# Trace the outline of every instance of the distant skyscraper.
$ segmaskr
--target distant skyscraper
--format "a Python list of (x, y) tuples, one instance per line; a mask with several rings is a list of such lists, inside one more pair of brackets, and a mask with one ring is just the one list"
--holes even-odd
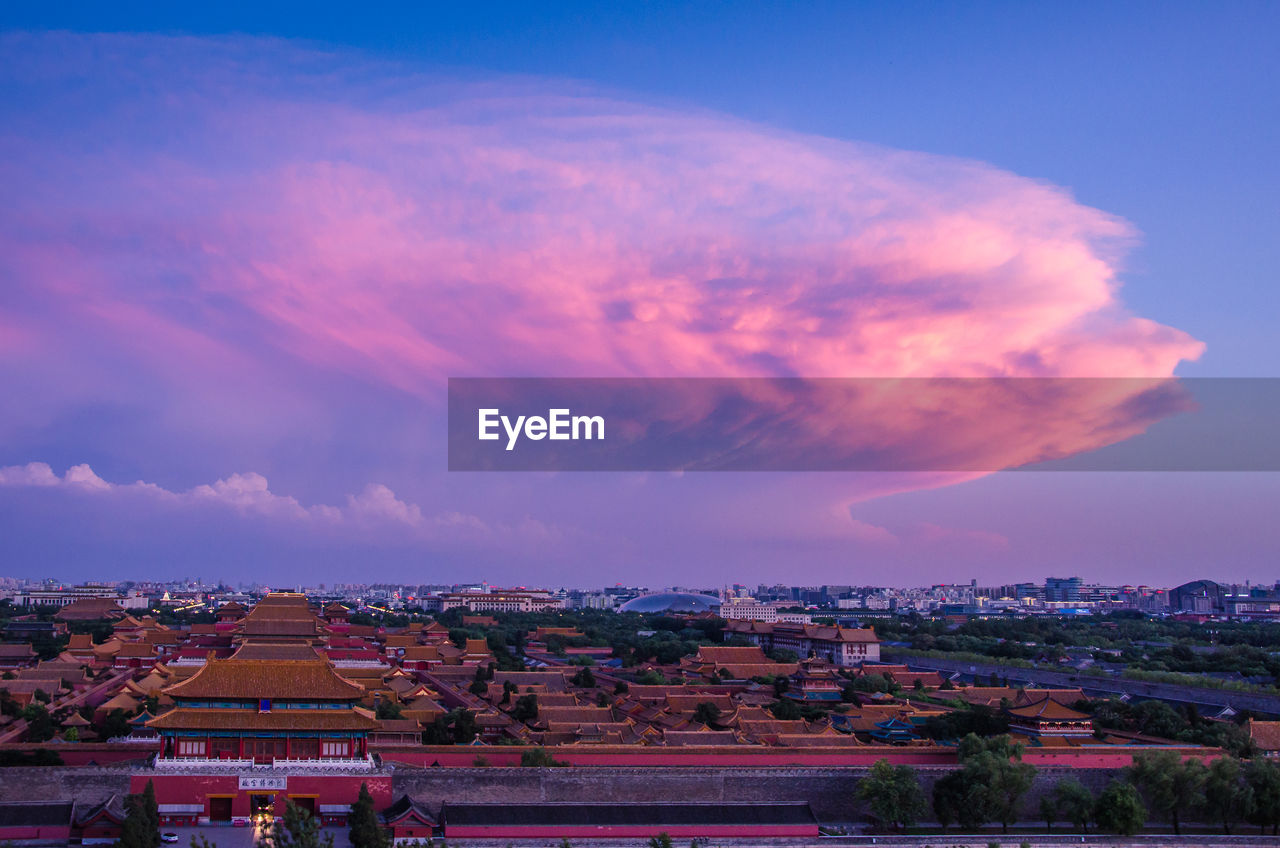
[(1082, 583), (1081, 577), (1062, 578), (1050, 577), (1045, 580), (1045, 598), (1046, 602), (1060, 601), (1067, 602), (1080, 600)]

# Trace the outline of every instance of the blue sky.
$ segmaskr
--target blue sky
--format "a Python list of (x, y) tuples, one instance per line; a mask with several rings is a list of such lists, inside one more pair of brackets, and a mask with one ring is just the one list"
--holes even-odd
[[(919, 318), (959, 345), (967, 330), (940, 306), (994, 231), (1037, 258), (1007, 279), (964, 283), (985, 356), (1061, 355), (1070, 374), (1166, 368), (1188, 376), (1277, 376), (1280, 77), (1274, 42), (1280, 7), (1264, 3), (496, 4), (462, 9), (414, 5), (364, 10), (318, 4), (7, 4), (0, 12), (11, 55), (0, 60), (7, 183), (0, 232), (11, 256), (0, 263), (0, 391), (19, 401), (0, 414), (0, 532), (12, 573), (133, 576), (173, 571), (241, 579), (268, 564), (287, 581), (378, 565), (388, 578), (568, 583), (629, 581), (639, 569), (661, 583), (775, 580), (781, 560), (816, 583), (1031, 579), (1050, 571), (1164, 584), (1201, 576), (1269, 580), (1280, 542), (1266, 515), (1280, 493), (1274, 474), (993, 475), (958, 485), (760, 475), (733, 481), (636, 475), (486, 478), (442, 474), (435, 410), (443, 374), (654, 374), (673, 361), (700, 375), (774, 360), (793, 368), (877, 367), (875, 358), (845, 360), (786, 326), (756, 328), (776, 306), (687, 282), (736, 249), (762, 280), (811, 280), (839, 265), (843, 233), (827, 229), (889, 198), (908, 245), (971, 211), (983, 227), (919, 249), (935, 265), (904, 280), (924, 291)], [(596, 359), (569, 344), (585, 309), (619, 307), (657, 328), (653, 336), (601, 333), (618, 350)], [(795, 327), (859, 314), (843, 293), (821, 290), (787, 302)], [(667, 303), (702, 303), (704, 324), (736, 316), (738, 329), (715, 338), (683, 332), (664, 311)], [(587, 282), (579, 287), (550, 278), (491, 296), (531, 255)], [(380, 255), (452, 269), (384, 292)], [(1095, 268), (1065, 275), (1039, 248), (1052, 241)], [(883, 198), (844, 190), (869, 175), (886, 180)], [(1005, 350), (992, 340), (1026, 326), (1040, 334)], [(546, 189), (566, 175), (596, 188), (588, 195)], [(893, 349), (896, 331), (921, 335), (910, 321), (867, 338)], [(758, 229), (757, 207), (776, 209), (777, 233)], [(870, 252), (887, 266), (902, 259), (887, 241)], [(494, 319), (491, 339), (467, 323), (476, 314)], [(547, 353), (527, 338), (540, 332), (563, 346)], [(550, 291), (561, 312), (537, 308), (536, 293)], [(466, 264), (472, 252), (494, 257), (489, 270)], [(458, 167), (433, 170), (430, 157), (455, 157)], [(721, 250), (689, 249), (690, 234)]]
[(969, 157), (1068, 188), (1083, 202), (1130, 220), (1141, 233), (1141, 246), (1129, 256), (1123, 297), (1142, 315), (1180, 327), (1209, 344), (1205, 356), (1179, 373), (1209, 376), (1275, 376), (1280, 361), (1273, 330), (1280, 304), (1275, 275), (1280, 259), (1275, 198), (1280, 189), (1280, 75), (1274, 50), (1280, 7), (1266, 2), (992, 3), (564, 3), (476, 4), (467, 8), (402, 3), (362, 14), (343, 4), (7, 4), (0, 17), (7, 28), (273, 36), (355, 48), (363, 53), (446, 71), (537, 75), (583, 80), (636, 97), (701, 106), (778, 127), (904, 149)]

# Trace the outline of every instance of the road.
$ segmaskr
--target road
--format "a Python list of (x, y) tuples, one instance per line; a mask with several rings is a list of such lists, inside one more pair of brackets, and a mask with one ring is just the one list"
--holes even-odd
[[(219, 848), (254, 848), (263, 834), (262, 829), (256, 826), (249, 827), (219, 826), (203, 826), (201, 827), (164, 827), (164, 831), (178, 834), (179, 838), (174, 848), (190, 848), (193, 837), (204, 837), (210, 844)], [(347, 829), (343, 827), (327, 827), (322, 830), (322, 834), (331, 834), (334, 839), (334, 848), (351, 848)]]
[(1044, 686), (1067, 688), (1082, 688), (1091, 692), (1119, 695), (1126, 694), (1133, 696), (1195, 705), (1203, 711), (1220, 709), (1229, 706), (1238, 711), (1248, 709), (1258, 714), (1280, 715), (1280, 694), (1275, 695), (1224, 689), (1142, 681), (1116, 676), (1084, 675), (1074, 670), (1032, 669), (1000, 664), (998, 660), (980, 662), (922, 657), (886, 649), (881, 652), (884, 662), (904, 663), (914, 670), (929, 670), (949, 673), (978, 674), (984, 677), (994, 674), (1011, 680), (1032, 682)]

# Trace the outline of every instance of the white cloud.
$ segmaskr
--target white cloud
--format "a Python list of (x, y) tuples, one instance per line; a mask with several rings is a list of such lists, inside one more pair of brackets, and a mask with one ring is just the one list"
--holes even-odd
[(208, 505), (230, 509), (240, 514), (303, 522), (314, 522), (335, 525), (350, 523), (365, 526), (373, 524), (391, 524), (417, 528), (450, 527), (486, 528), (476, 517), (447, 512), (428, 520), (419, 506), (402, 500), (384, 484), (370, 483), (359, 495), (348, 495), (345, 507), (322, 504), (305, 506), (293, 497), (272, 492), (266, 477), (256, 472), (235, 473), (209, 484), (198, 485), (185, 492), (176, 492), (143, 481), (122, 485), (105, 481), (87, 464), (72, 465), (61, 477), (45, 462), (33, 462), (26, 465), (0, 467), (0, 487), (59, 487), (75, 491), (102, 493), (137, 493), (192, 508)]

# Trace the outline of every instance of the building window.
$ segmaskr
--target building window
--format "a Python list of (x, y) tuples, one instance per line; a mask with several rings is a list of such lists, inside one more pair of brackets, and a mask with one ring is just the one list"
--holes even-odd
[(349, 754), (349, 742), (345, 741), (325, 741), (322, 745), (322, 757), (347, 757)]
[(180, 739), (178, 742), (178, 756), (189, 757), (200, 756), (204, 756), (206, 752), (206, 744), (205, 740), (197, 739), (198, 740)]
[(282, 739), (258, 738), (260, 739), (246, 739), (244, 745), (246, 753), (260, 760), (267, 760), (275, 758), (283, 759), (286, 755), (286, 740)]

